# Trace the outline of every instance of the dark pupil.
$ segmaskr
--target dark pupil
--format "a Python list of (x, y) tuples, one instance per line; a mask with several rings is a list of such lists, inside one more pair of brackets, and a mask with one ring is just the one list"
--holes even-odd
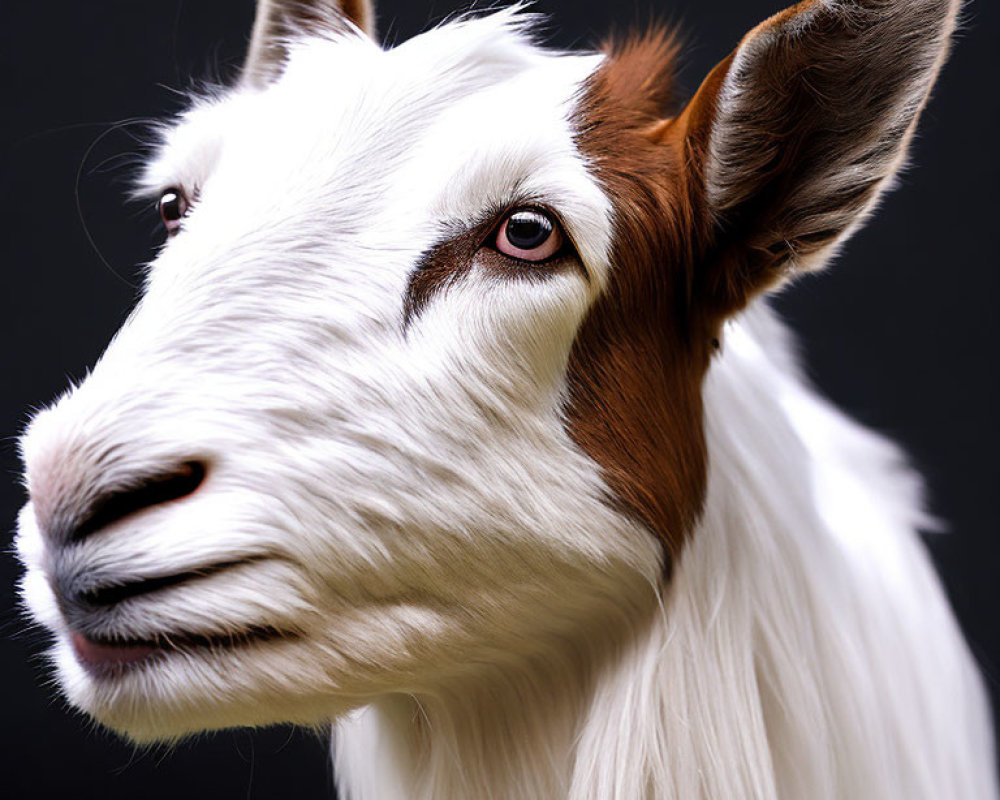
[(520, 212), (511, 216), (506, 227), (506, 235), (510, 244), (521, 250), (531, 250), (543, 245), (553, 232), (552, 224), (547, 218), (540, 214), (532, 212)]
[(164, 220), (169, 221), (174, 221), (178, 220), (182, 217), (181, 200), (179, 194), (175, 192), (168, 192), (163, 195), (160, 202), (160, 212)]

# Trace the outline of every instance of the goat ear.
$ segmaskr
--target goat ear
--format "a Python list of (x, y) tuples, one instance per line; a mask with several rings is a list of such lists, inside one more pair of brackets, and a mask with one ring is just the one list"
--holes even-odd
[(281, 74), (286, 59), (288, 42), (292, 37), (305, 33), (335, 30), (343, 30), (347, 23), (352, 24), (370, 37), (375, 38), (375, 14), (372, 0), (258, 0), (256, 16), (250, 44), (242, 75), (243, 83), (255, 86), (265, 86)]
[(903, 162), (917, 120), (948, 50), (960, 0), (806, 0), (762, 23), (746, 36), (736, 51), (710, 74), (690, 104), (676, 120), (662, 124), (659, 135), (680, 144), (687, 156), (699, 201), (707, 210), (709, 239), (704, 287), (727, 313), (742, 307), (753, 294), (775, 286), (794, 273), (819, 268), (864, 219)]

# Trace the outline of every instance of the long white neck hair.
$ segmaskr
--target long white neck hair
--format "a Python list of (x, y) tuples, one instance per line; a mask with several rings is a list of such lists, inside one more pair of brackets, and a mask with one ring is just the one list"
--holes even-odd
[(710, 459), (708, 496), (702, 521), (661, 594), (616, 620), (596, 619), (589, 648), (574, 643), (511, 674), (499, 667), (443, 696), (397, 695), (348, 715), (334, 726), (335, 773), (345, 796), (355, 800), (474, 797), (689, 800), (693, 798), (863, 800), (996, 797), (991, 723), (984, 689), (915, 529), (929, 522), (922, 509), (920, 481), (895, 445), (844, 416), (810, 388), (796, 365), (789, 334), (762, 301), (727, 326), (723, 351), (706, 380), (706, 419)]

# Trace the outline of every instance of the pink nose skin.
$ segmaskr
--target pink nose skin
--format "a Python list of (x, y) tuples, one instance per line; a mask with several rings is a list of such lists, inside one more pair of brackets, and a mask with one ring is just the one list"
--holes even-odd
[(115, 645), (99, 643), (75, 631), (72, 635), (72, 643), (77, 659), (86, 667), (95, 668), (101, 671), (119, 669), (129, 665), (136, 664), (147, 659), (158, 652), (157, 648), (149, 645), (135, 644)]

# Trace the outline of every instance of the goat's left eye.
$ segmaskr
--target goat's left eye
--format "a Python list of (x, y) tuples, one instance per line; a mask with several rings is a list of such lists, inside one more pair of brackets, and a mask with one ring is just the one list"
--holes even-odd
[(558, 222), (545, 212), (537, 209), (518, 209), (509, 214), (498, 229), (495, 246), (498, 251), (513, 258), (531, 262), (540, 262), (550, 258), (561, 249), (564, 238)]
[(181, 188), (170, 188), (163, 193), (158, 203), (158, 208), (163, 224), (169, 235), (176, 233), (180, 227), (183, 219), (189, 211), (189, 203)]

